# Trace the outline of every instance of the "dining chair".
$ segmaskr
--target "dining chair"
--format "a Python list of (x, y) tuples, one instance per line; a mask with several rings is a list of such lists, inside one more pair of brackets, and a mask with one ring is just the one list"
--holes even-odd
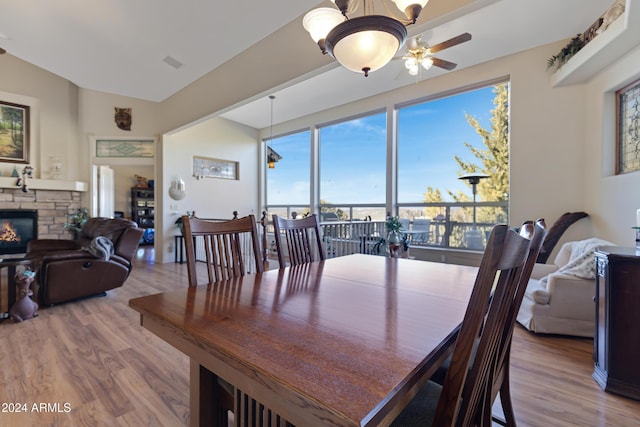
[[(264, 268), (260, 254), (259, 237), (256, 220), (253, 214), (244, 217), (227, 221), (213, 221), (200, 219), (196, 217), (182, 216), (189, 286), (195, 286), (199, 285), (196, 264), (196, 239), (201, 237), (204, 241), (204, 248), (208, 285), (236, 278), (251, 272), (251, 267), (255, 268), (256, 273), (264, 272)], [(220, 412), (217, 416), (220, 425), (227, 425), (229, 420), (229, 413), (234, 411), (233, 386), (223, 379), (216, 376), (210, 372), (201, 370), (201, 381), (215, 382), (218, 386), (214, 392), (214, 396), (219, 400)]]
[(520, 234), (527, 237), (532, 236), (528, 254), (509, 308), (509, 312), (503, 327), (502, 337), (496, 359), (497, 367), (493, 380), (491, 398), (491, 404), (495, 401), (497, 394), (499, 393), (505, 419), (503, 420), (492, 416), (491, 420), (499, 424), (511, 427), (516, 427), (515, 413), (512, 405), (510, 387), (510, 357), (513, 332), (519, 310), (525, 294), (526, 289), (538, 256), (547, 234), (545, 219), (538, 219), (534, 225), (533, 222), (524, 223), (520, 230)]
[[(497, 417), (492, 417), (492, 421), (501, 425), (512, 426), (516, 425), (511, 399), (509, 375), (511, 340), (516, 317), (526, 289), (527, 284), (546, 235), (546, 225), (544, 219), (538, 219), (534, 225), (533, 221), (525, 221), (520, 228), (520, 236), (532, 239), (524, 267), (510, 309), (508, 318), (504, 326), (504, 339), (506, 343), (501, 350), (497, 369), (493, 381), (491, 397), (492, 404), (499, 393), (505, 419), (503, 420)], [(447, 358), (432, 377), (430, 380), (442, 385), (451, 359)], [(473, 361), (480, 339), (476, 339), (472, 353)]]
[[(501, 361), (508, 360), (512, 332), (515, 319), (513, 310), (521, 290), (521, 284), (529, 273), (529, 258), (536, 259), (542, 239), (539, 234), (544, 234), (544, 228), (540, 225), (534, 226), (533, 237), (527, 232), (518, 233), (504, 225), (497, 225), (492, 230), (481, 262), (458, 336), (455, 343), (449, 367), (442, 385), (429, 380), (393, 422), (393, 426), (491, 426), (491, 408), (494, 396), (494, 378), (502, 372)], [(526, 229), (531, 231), (531, 226), (527, 224)]]
[(322, 235), (318, 220), (317, 215), (313, 214), (305, 218), (299, 219), (287, 219), (274, 214), (272, 217), (279, 264), (279, 268), (285, 268), (288, 260), (289, 264), (293, 266), (307, 263), (319, 260), (324, 260), (326, 257), (322, 243)]
[(264, 271), (264, 267), (260, 259), (259, 235), (257, 229), (255, 215), (249, 215), (244, 217), (227, 221), (210, 221), (193, 217), (183, 216), (183, 222), (189, 287), (199, 285), (196, 264), (196, 256), (195, 243), (197, 238), (203, 238), (204, 244), (205, 260), (209, 284), (242, 276), (249, 272), (259, 273)]

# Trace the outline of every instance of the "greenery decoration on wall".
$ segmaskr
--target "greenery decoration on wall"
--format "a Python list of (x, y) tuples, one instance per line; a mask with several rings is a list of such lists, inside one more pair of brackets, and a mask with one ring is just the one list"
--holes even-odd
[(571, 40), (559, 53), (553, 56), (547, 60), (547, 69), (551, 68), (555, 66), (557, 70), (563, 65), (582, 48), (585, 44), (581, 34), (579, 34), (574, 37)]

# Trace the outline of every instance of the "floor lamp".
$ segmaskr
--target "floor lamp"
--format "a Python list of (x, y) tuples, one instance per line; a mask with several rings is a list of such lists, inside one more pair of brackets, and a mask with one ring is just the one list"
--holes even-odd
[(459, 179), (468, 181), (472, 185), (473, 203), (473, 222), (472, 231), (468, 233), (467, 239), (468, 241), (467, 246), (471, 249), (477, 249), (482, 248), (482, 238), (481, 233), (477, 232), (476, 213), (476, 204), (477, 186), (481, 179), (489, 178), (489, 175), (478, 173), (471, 173), (459, 177)]

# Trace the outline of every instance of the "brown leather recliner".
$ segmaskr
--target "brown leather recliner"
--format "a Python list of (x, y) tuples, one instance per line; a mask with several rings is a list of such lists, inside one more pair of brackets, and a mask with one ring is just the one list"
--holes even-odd
[[(121, 286), (127, 278), (132, 268), (131, 262), (137, 250), (143, 231), (133, 222), (125, 219), (89, 218), (76, 240), (35, 239), (28, 243), (26, 258), (32, 260), (33, 267), (37, 273), (36, 278), (38, 285), (38, 300), (41, 305), (51, 305), (99, 294), (103, 294), (107, 291)], [(92, 240), (99, 236), (107, 237), (113, 244), (114, 253), (106, 260), (93, 255), (85, 249), (91, 247)]]

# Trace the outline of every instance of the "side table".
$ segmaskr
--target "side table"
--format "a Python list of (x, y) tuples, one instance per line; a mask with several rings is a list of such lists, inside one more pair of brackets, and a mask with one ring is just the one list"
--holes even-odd
[(5, 319), (9, 318), (9, 311), (16, 300), (16, 287), (14, 278), (16, 271), (16, 267), (20, 265), (30, 265), (31, 260), (23, 258), (7, 258), (5, 259), (0, 259), (0, 287), (2, 287), (2, 278), (6, 271), (6, 302), (5, 304), (4, 293), (0, 293), (0, 319)]

